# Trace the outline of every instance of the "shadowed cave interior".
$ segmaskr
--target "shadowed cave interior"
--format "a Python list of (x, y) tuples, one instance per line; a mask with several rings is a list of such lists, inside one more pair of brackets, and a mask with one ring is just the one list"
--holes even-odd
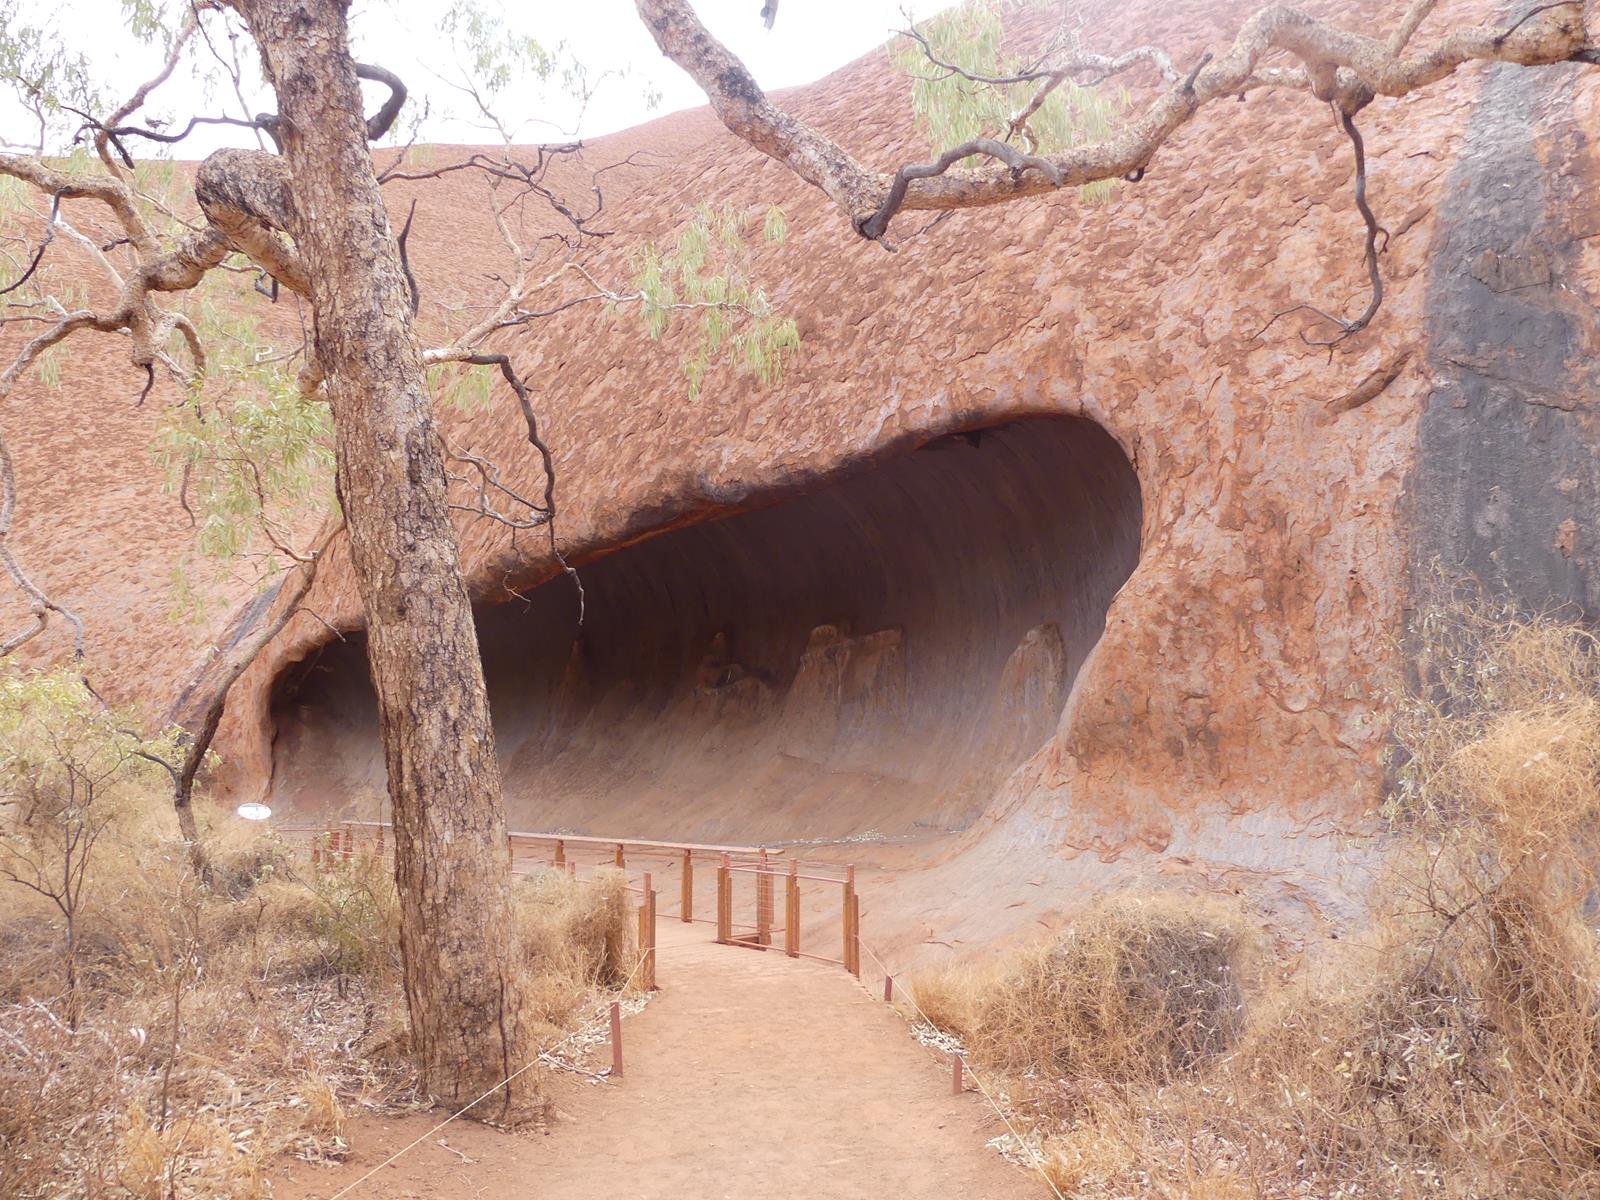
[[(869, 834), (897, 838), (960, 830), (976, 818), (1002, 781), (1054, 733), (1076, 673), (1103, 630), (1107, 607), (1139, 559), (1142, 498), (1124, 452), (1098, 425), (1076, 418), (1038, 417), (951, 436), (854, 471), (799, 497), (658, 536), (583, 566), (588, 611), (580, 631), (571, 582), (559, 577), (520, 600), (478, 607), (477, 616), (512, 829), (714, 841), (836, 840)], [(273, 806), (286, 813), (372, 817), (381, 812), (384, 774), (363, 638), (357, 633), (282, 674), (275, 689)]]

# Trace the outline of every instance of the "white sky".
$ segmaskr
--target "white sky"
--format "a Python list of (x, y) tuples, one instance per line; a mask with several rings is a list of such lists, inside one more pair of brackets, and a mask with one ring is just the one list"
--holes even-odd
[[(682, 71), (662, 57), (629, 0), (589, 0), (512, 4), (504, 0), (478, 0), (482, 8), (502, 16), (509, 27), (551, 48), (563, 42), (592, 75), (626, 71), (627, 78), (606, 80), (580, 118), (576, 103), (559, 94), (540, 95), (536, 85), (513, 86), (494, 105), (519, 142), (560, 140), (578, 133), (591, 137), (704, 102), (704, 97)], [(760, 20), (761, 0), (697, 0), (697, 10), (713, 32), (742, 57), (765, 89), (813, 81), (884, 42), (892, 29), (903, 27), (902, 7), (922, 16), (946, 6), (947, 0), (783, 0), (772, 32)], [(471, 101), (447, 85), (447, 79), (460, 77), (459, 59), (438, 26), (450, 0), (356, 0), (351, 20), (357, 58), (386, 66), (404, 78), (415, 102), (426, 95), (433, 114), (422, 129), (421, 141), (494, 142), (499, 136), (474, 112)], [(107, 95), (119, 101), (159, 68), (160, 50), (129, 38), (120, 0), (22, 0), (27, 20), (55, 31), (72, 48), (86, 54), (102, 76)], [(144, 113), (168, 118), (207, 114), (244, 115), (204, 45), (197, 42), (184, 67), (157, 93)], [(193, 159), (223, 145), (254, 146), (254, 135), (243, 129), (200, 127), (176, 154)], [(0, 98), (0, 142), (28, 144), (36, 135), (27, 116), (8, 96)], [(253, 113), (277, 107), (260, 87), (253, 48), (241, 47), (255, 89), (246, 95)], [(210, 84), (196, 75), (195, 65), (212, 68)], [(644, 97), (658, 91), (662, 102), (652, 110)]]

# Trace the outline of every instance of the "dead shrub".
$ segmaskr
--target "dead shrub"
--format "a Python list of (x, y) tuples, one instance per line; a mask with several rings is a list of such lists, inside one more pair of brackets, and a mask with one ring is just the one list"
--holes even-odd
[(607, 869), (580, 880), (559, 871), (541, 870), (517, 879), (515, 897), (518, 945), (524, 962), (536, 973), (564, 974), (585, 984), (619, 986), (633, 969), (633, 905), (623, 872)]
[(1216, 900), (1156, 893), (1112, 898), (1089, 906), (1054, 940), (1018, 951), (1003, 966), (965, 973), (959, 968), (913, 982), (913, 995), (929, 1018), (960, 1038), (979, 1059), (1012, 1074), (1055, 1078), (1084, 1076), (1123, 1080), (1165, 1077), (1230, 1048), (1243, 1025), (1245, 1012), (1242, 979), (1258, 969), (1259, 942), (1239, 909)]
[(1487, 1194), (1562, 1195), (1600, 1182), (1600, 955), (1590, 910), (1600, 886), (1600, 643), (1580, 625), (1548, 617), (1523, 617), (1508, 606), (1473, 597), (1428, 614), (1416, 681), (1398, 701), (1395, 727), (1400, 763), (1389, 812), (1395, 833), (1386, 874), (1375, 897), (1380, 970), (1354, 995), (1344, 1073), (1359, 1096), (1408, 1127), (1408, 1147), (1422, 1149), (1445, 1177), (1478, 1182)]
[(1003, 1073), (1019, 1120), (1033, 1123), (1053, 1183), (1077, 1197), (1456, 1197), (1473, 1200), (1600, 1195), (1600, 946), (1595, 929), (1600, 863), (1600, 643), (1584, 628), (1458, 591), (1423, 611), (1412, 679), (1393, 696), (1394, 784), (1379, 839), (1384, 859), (1363, 936), (1330, 943), (1292, 978), (1249, 970), (1220, 927), (1124, 899), (1096, 909), (1067, 937), (983, 969), (955, 967), (919, 981), (914, 995), (936, 1022), (964, 1039), (976, 1062)]
[(313, 965), (316, 970), (335, 975), (364, 977), (389, 983), (400, 978), (399, 939), (399, 900), (391, 870), (385, 861), (367, 852), (335, 861), (318, 871), (306, 874), (295, 887), (276, 893), (279, 920), (290, 926), (302, 922), (318, 955)]
[[(166, 830), (164, 796), (156, 792), (101, 842), (76, 920), (81, 1018), (75, 1030), (65, 1018), (61, 919), (55, 907), (19, 887), (0, 887), (0, 1196), (28, 1200), (59, 1197), (257, 1200), (273, 1156), (338, 1157), (347, 1152), (346, 1114), (356, 1102), (364, 1109), (405, 1108), (416, 1102), (406, 1044), (394, 883), (387, 862), (361, 853), (313, 872), (268, 834), (257, 847), (236, 832), (216, 856), (211, 888), (198, 881), (183, 847)], [(518, 883), (518, 937), (524, 963), (536, 975), (547, 1038), (560, 1038), (633, 969), (632, 908), (623, 878), (608, 875), (592, 882), (542, 876)]]

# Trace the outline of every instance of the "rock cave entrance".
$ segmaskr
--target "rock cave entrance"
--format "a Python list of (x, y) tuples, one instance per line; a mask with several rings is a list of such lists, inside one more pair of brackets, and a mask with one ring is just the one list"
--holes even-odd
[[(907, 837), (962, 829), (979, 815), (999, 784), (1054, 733), (1077, 671), (1102, 632), (1108, 606), (1139, 560), (1142, 508), (1136, 476), (1116, 441), (1091, 421), (1034, 416), (947, 437), (849, 473), (796, 498), (657, 536), (585, 565), (586, 621), (579, 630), (572, 585), (559, 577), (517, 601), (479, 606), (478, 621), (512, 828), (713, 841)], [(274, 695), (274, 807), (307, 814), (375, 815), (383, 792), (383, 767), (363, 639), (353, 634), (280, 677)]]

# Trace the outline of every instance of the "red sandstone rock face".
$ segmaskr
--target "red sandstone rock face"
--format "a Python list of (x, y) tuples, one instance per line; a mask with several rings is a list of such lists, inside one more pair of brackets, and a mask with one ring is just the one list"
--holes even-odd
[[(858, 241), (820, 197), (724, 133), (707, 111), (680, 114), (594, 144), (592, 166), (647, 149), (646, 162), (608, 175), (619, 275), (629, 247), (670, 234), (699, 201), (787, 209), (793, 236), (760, 262), (780, 306), (800, 319), (804, 348), (781, 386), (768, 390), (724, 371), (690, 403), (677, 366), (679, 344), (650, 345), (629, 316), (577, 311), (506, 338), (505, 347), (542, 384), (537, 405), (558, 459), (561, 543), (581, 563), (666, 531), (805, 492), (949, 434), (1049, 414), (1090, 420), (1116, 440), (1136, 476), (1143, 510), (1138, 563), (1105, 612), (1105, 626), (1042, 745), (1024, 738), (997, 754), (1027, 758), (981, 807), (979, 858), (1024, 846), (1207, 853), (1232, 841), (1235, 861), (1269, 862), (1307, 821), (1358, 819), (1379, 788), (1379, 691), (1400, 629), (1414, 555), (1406, 481), (1418, 465), (1419, 423), (1439, 374), (1429, 252), (1449, 239), (1439, 217), (1458, 186), (1483, 68), (1401, 101), (1379, 100), (1364, 116), (1374, 205), (1393, 235), (1383, 263), (1388, 297), (1375, 325), (1330, 355), (1301, 343), (1295, 318), (1262, 331), (1274, 314), (1299, 302), (1358, 309), (1365, 290), (1347, 144), (1323, 108), (1306, 97), (1264, 96), (1208, 110), (1111, 204), (1092, 208), (1067, 195), (955, 216), (920, 233), (914, 213), (897, 221), (898, 254)], [(168, 693), (200, 639), (161, 622), (163, 563), (187, 535), (170, 499), (154, 495), (141, 448), (150, 417), (116, 403), (93, 431), (58, 416), (64, 401), (19, 394), (5, 417), (23, 468), (19, 550), (90, 619), (93, 645), (123, 694), (154, 702)], [(444, 305), (478, 295), (501, 253), (471, 185), (457, 179), (395, 192), (422, 198), (412, 243), (425, 295)], [(871, 162), (891, 164), (908, 154), (903, 88), (875, 55), (783, 100)], [(270, 786), (273, 679), (330, 641), (326, 625), (300, 617), (234, 691), (220, 743), (226, 787), (242, 797)], [(1551, 167), (1577, 183), (1549, 202), (1570, 237), (1582, 231), (1576, 199), (1598, 179), (1593, 150), (1573, 129), (1595, 128), (1600, 78), (1565, 72), (1525, 129), (1496, 135), (1563, 149)], [(1254, 3), (1101, 2), (1099, 42), (1159, 42), (1183, 62), (1228, 37)], [(462, 529), (463, 558), (474, 587), (489, 601), (538, 584), (553, 572), (543, 544), (482, 523)], [(508, 399), (489, 413), (450, 420), (453, 440), (510, 466), (517, 485), (533, 485), (537, 471)], [(310, 600), (323, 619), (348, 630), (360, 621), (347, 559), (337, 554)], [(83, 412), (123, 370), (110, 350), (68, 368), (64, 393)], [(1566, 293), (1591, 309), (1600, 267), (1593, 241), (1562, 278)], [(1352, 23), (1396, 14), (1374, 2), (1316, 6)]]

